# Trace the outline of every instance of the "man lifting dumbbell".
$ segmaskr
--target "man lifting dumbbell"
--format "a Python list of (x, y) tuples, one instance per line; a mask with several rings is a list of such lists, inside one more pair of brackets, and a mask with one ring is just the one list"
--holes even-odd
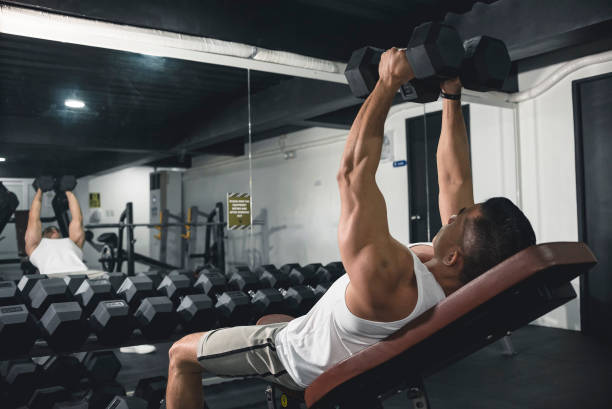
[[(69, 273), (88, 270), (82, 260), (83, 256), (82, 249), (85, 239), (81, 210), (77, 198), (71, 191), (76, 183), (73, 177), (63, 177), (56, 183), (53, 178), (41, 177), (35, 183), (36, 193), (30, 208), (27, 229), (25, 235), (25, 249), (31, 263), (37, 267), (41, 274)], [(55, 189), (57, 194), (65, 194), (72, 219), (69, 225), (69, 238), (62, 238), (59, 229), (53, 225), (42, 230), (42, 225), (40, 217), (43, 193)]]
[[(256, 376), (294, 390), (303, 390), (327, 369), (395, 332), (468, 282), (511, 255), (535, 243), (535, 235), (529, 222), (520, 210), (506, 198), (494, 198), (480, 204), (474, 204), (466, 129), (461, 113), (459, 76), (462, 64), (447, 64), (455, 59), (458, 41), (449, 41), (456, 35), (450, 27), (430, 27), (416, 28), (409, 45), (434, 56), (394, 48), (381, 54), (377, 78), (351, 127), (337, 176), (341, 201), (341, 212), (338, 230), (339, 248), (347, 274), (337, 279), (308, 313), (289, 322), (257, 326), (228, 328), (189, 335), (173, 345), (170, 351), (169, 375), (166, 402), (169, 409), (200, 409), (203, 405), (201, 371), (226, 376)], [(437, 157), (440, 194), (439, 203), (443, 226), (434, 239), (433, 246), (415, 246), (412, 250), (394, 239), (389, 233), (385, 200), (377, 186), (375, 177), (382, 151), (384, 123), (396, 93), (401, 86), (423, 89), (415, 79), (426, 82), (425, 93), (417, 92), (419, 96), (434, 97), (429, 91), (432, 83), (436, 83), (435, 98), (442, 89), (444, 113)]]

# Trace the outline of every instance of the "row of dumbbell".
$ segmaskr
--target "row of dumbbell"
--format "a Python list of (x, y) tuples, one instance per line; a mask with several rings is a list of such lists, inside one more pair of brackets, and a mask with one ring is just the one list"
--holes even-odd
[[(84, 354), (43, 357), (34, 360), (26, 358), (2, 362), (0, 366), (0, 397), (3, 408), (21, 408), (25, 406), (30, 409), (57, 409), (78, 408), (101, 409), (106, 408), (116, 395), (125, 396), (124, 387), (115, 381), (121, 367), (121, 363), (112, 351), (96, 351)], [(140, 380), (133, 395), (147, 403), (147, 407), (158, 409), (160, 401), (165, 393), (166, 381), (162, 376)]]
[[(167, 339), (180, 323), (183, 329), (189, 332), (202, 331), (221, 326), (251, 324), (260, 316), (271, 313), (283, 313), (297, 316), (306, 313), (331, 284), (323, 282), (315, 288), (305, 285), (283, 288), (284, 273), (267, 265), (259, 274), (260, 280), (253, 283), (253, 273), (247, 270), (235, 271), (228, 280), (218, 271), (204, 269), (197, 278), (176, 271), (164, 277), (156, 272), (148, 272), (129, 277), (119, 273), (111, 273), (108, 278), (91, 280), (75, 275), (63, 278), (49, 278), (43, 275), (25, 275), (16, 285), (11, 282), (0, 282), (0, 319), (0, 347), (6, 354), (26, 354), (40, 335), (47, 340), (48, 345), (58, 351), (78, 350), (92, 331), (103, 345), (120, 345), (128, 339), (136, 328), (150, 340)], [(275, 280), (276, 288), (266, 288), (266, 278)], [(340, 275), (342, 270), (334, 272), (333, 279)], [(27, 300), (30, 310), (23, 304), (21, 300)]]

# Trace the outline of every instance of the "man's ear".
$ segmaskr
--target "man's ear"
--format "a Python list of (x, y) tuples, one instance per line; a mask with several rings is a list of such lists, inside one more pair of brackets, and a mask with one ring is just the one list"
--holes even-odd
[(444, 257), (442, 261), (446, 266), (450, 267), (455, 266), (460, 263), (462, 262), (462, 255), (458, 248), (456, 247), (452, 247), (449, 251)]

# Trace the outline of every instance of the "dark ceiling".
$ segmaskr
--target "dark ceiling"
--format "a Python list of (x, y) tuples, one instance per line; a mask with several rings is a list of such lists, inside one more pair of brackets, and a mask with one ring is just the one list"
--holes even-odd
[[(246, 71), (242, 69), (13, 36), (0, 34), (0, 155), (8, 159), (0, 165), (0, 176), (28, 177), (46, 173), (87, 175), (126, 165), (152, 163), (161, 166), (190, 166), (190, 157), (204, 152), (242, 154), (247, 127)], [(51, 12), (227, 40), (345, 62), (352, 50), (367, 44), (383, 47), (405, 44), (415, 24), (431, 20), (443, 20), (457, 28), (464, 38), (478, 34), (489, 34), (503, 39), (509, 48), (515, 71), (612, 48), (612, 2), (601, 0), (578, 2), (570, 0), (503, 0), (478, 2), (471, 0), (241, 0), (211, 1), (187, 0), (161, 1), (28, 0), (0, 2), (46, 10)], [(252, 71), (253, 138), (257, 140), (313, 126), (324, 126), (348, 129), (360, 102), (351, 96), (346, 85)], [(64, 107), (66, 98), (81, 98), (87, 106), (80, 110)]]

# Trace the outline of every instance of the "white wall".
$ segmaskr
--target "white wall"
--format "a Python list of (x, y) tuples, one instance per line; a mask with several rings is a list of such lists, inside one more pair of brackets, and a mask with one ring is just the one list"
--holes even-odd
[[(612, 61), (583, 68), (567, 76), (548, 91), (532, 100), (519, 104), (519, 111), (521, 142), (523, 208), (532, 223), (539, 242), (562, 241), (578, 241), (578, 236), (573, 112), (572, 91), (572, 81), (606, 73), (612, 72)], [(575, 300), (535, 321), (542, 325), (580, 330), (579, 301)], [(524, 73), (519, 75), (519, 85), (521, 90), (528, 89), (547, 78), (563, 64), (552, 66)], [(577, 278), (572, 284), (579, 295), (579, 282)]]
[[(253, 206), (255, 218), (263, 209), (267, 210), (269, 230), (269, 248), (264, 252), (260, 233), (261, 227), (254, 227), (254, 246), (250, 246), (248, 234), (234, 231), (228, 232), (227, 258), (231, 262), (258, 264), (268, 262), (279, 265), (289, 262), (309, 263), (339, 260), (339, 252), (336, 240), (340, 203), (335, 177), (348, 132), (319, 128), (314, 128), (253, 144)], [(472, 104), (470, 107), (472, 130), (475, 193), (478, 200), (500, 195), (515, 199), (514, 136), (511, 110)], [(393, 159), (380, 164), (376, 179), (386, 200), (390, 230), (393, 236), (407, 245), (409, 236), (408, 188), (406, 167), (393, 167), (393, 161), (406, 160), (405, 119), (423, 114), (423, 105), (404, 104), (392, 108), (385, 125), (385, 133), (393, 138)], [(244, 157), (236, 158), (203, 157), (194, 160), (194, 166), (184, 176), (184, 208), (195, 205), (206, 211), (212, 208), (217, 201), (224, 201), (227, 192), (249, 192), (248, 160)], [(295, 159), (285, 160), (280, 148), (283, 144), (285, 150), (296, 150)], [(429, 112), (441, 109), (441, 103), (432, 103), (424, 108)]]
[[(99, 176), (91, 176), (79, 179), (75, 193), (81, 205), (85, 224), (92, 223), (118, 223), (121, 212), (125, 209), (126, 202), (133, 202), (134, 223), (149, 223), (149, 174), (154, 169), (150, 167), (133, 167)], [(135, 251), (145, 255), (149, 255), (149, 228), (135, 228)], [(99, 254), (87, 243), (84, 247), (84, 255), (85, 261), (89, 268), (94, 269), (102, 268), (98, 262)], [(101, 205), (100, 209), (89, 209), (89, 195), (90, 191), (100, 193)], [(95, 238), (104, 232), (116, 232), (116, 229), (93, 229)], [(137, 266), (137, 270), (142, 266)]]

